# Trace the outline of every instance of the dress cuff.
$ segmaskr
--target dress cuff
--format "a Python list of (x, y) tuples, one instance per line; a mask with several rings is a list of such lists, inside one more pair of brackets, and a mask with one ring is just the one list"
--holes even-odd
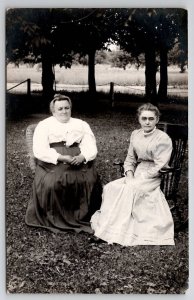
[(126, 170), (124, 173), (125, 176), (127, 176), (127, 173), (130, 172), (133, 174), (135, 173), (131, 170)]

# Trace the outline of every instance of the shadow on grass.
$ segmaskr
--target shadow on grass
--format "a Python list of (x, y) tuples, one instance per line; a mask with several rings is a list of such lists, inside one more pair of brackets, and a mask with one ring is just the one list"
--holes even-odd
[[(79, 92), (67, 92), (61, 91), (61, 93), (65, 94), (71, 98), (73, 105), (73, 110), (77, 112), (84, 113), (93, 113), (93, 114), (101, 112), (114, 111), (114, 110), (119, 111), (123, 113), (135, 113), (138, 106), (146, 102), (150, 101), (142, 95), (132, 95), (120, 93), (115, 93), (114, 97), (114, 101), (111, 100), (109, 94), (102, 92), (98, 92), (94, 98), (90, 96), (89, 92), (85, 91)], [(12, 120), (20, 119), (28, 115), (38, 113), (49, 113), (49, 103), (48, 99), (44, 99), (41, 92), (36, 92), (28, 96), (25, 94), (18, 94), (6, 93), (6, 115), (7, 119), (14, 119)], [(184, 112), (185, 116), (184, 118), (184, 122), (187, 123), (187, 117), (188, 103), (187, 98), (179, 98), (171, 97), (163, 101), (158, 101), (158, 105), (160, 109), (166, 112), (175, 111)]]

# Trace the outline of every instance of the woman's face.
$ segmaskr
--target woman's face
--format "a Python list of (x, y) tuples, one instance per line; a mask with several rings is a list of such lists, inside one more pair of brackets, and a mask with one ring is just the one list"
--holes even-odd
[(53, 116), (56, 117), (57, 120), (63, 123), (68, 122), (71, 116), (71, 108), (69, 102), (67, 100), (64, 100), (60, 101), (55, 101), (54, 106)]
[(144, 132), (148, 133), (148, 132), (152, 131), (158, 122), (159, 120), (155, 113), (156, 112), (150, 111), (145, 110), (143, 111), (142, 111), (139, 117), (139, 122), (141, 126), (144, 131)]

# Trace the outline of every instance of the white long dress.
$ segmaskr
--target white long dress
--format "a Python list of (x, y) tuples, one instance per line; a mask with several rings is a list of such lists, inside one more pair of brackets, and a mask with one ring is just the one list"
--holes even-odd
[(132, 131), (131, 138), (127, 156), (124, 165), (125, 172), (131, 170), (134, 174), (134, 178), (125, 184), (125, 177), (111, 182), (104, 186), (103, 193), (103, 201), (100, 209), (91, 217), (91, 225), (94, 232), (95, 236), (110, 243), (117, 243), (124, 246), (145, 245), (174, 245), (174, 226), (172, 216), (167, 202), (163, 193), (160, 188), (160, 183), (159, 170), (168, 164), (172, 150), (172, 142), (168, 135), (162, 131), (155, 128), (151, 133), (145, 134), (142, 129)]

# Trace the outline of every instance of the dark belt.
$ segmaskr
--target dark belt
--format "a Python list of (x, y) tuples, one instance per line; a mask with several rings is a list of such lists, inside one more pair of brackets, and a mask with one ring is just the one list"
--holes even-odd
[[(65, 141), (61, 141), (61, 142), (50, 143), (50, 147), (52, 148), (58, 146), (62, 146), (60, 147), (66, 146), (66, 142)], [(68, 147), (75, 147), (79, 145), (78, 143), (75, 143), (70, 146)]]

